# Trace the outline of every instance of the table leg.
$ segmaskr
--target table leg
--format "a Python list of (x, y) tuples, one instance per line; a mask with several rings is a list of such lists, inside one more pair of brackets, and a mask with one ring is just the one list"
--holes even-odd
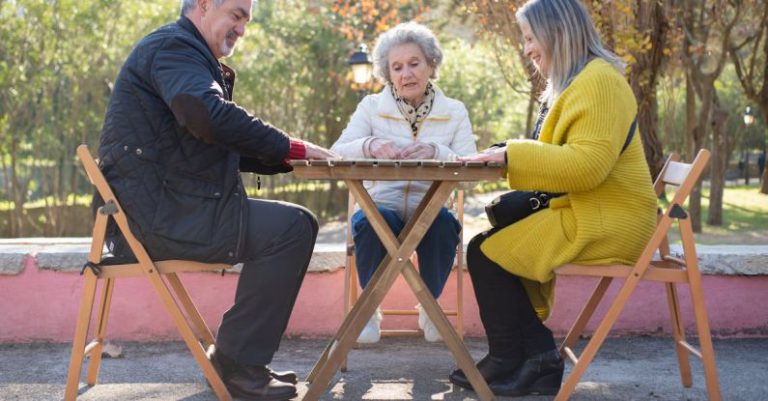
[(395, 237), (360, 181), (347, 180), (348, 185), (389, 254), (382, 262), (369, 283), (314, 367), (308, 378), (311, 383), (303, 400), (316, 401), (324, 391), (363, 328), (385, 296), (402, 270), (407, 281), (444, 338), (448, 347), (461, 367), (483, 401), (493, 400), (493, 395), (482, 377), (475, 367), (474, 362), (458, 336), (419, 276), (409, 259), (412, 254), (456, 185), (454, 182), (434, 182), (414, 214), (401, 233), (399, 239)]
[(477, 369), (474, 361), (457, 333), (454, 329), (437, 302), (431, 294), (418, 273), (412, 265), (407, 265), (401, 270), (403, 275), (429, 317), (442, 336), (446, 345), (452, 353), (458, 366), (465, 374), (481, 400), (492, 400), (494, 396), (487, 383)]
[[(390, 255), (384, 259), (350, 313), (346, 317), (339, 330), (314, 367), (308, 378), (311, 383), (303, 400), (316, 400), (324, 392), (343, 359), (354, 344), (357, 337), (393, 284), (404, 264), (410, 263), (409, 257), (415, 250), (419, 240), (426, 232), (430, 224), (408, 224), (401, 235), (410, 239), (400, 244), (359, 181), (350, 181), (349, 185), (372, 225), (382, 239)], [(428, 194), (441, 195), (428, 198), (432, 207), (420, 208), (427, 213), (421, 213), (422, 219), (433, 221), (440, 210), (440, 206), (450, 194), (452, 188), (448, 184), (441, 189), (439, 185), (434, 185)]]

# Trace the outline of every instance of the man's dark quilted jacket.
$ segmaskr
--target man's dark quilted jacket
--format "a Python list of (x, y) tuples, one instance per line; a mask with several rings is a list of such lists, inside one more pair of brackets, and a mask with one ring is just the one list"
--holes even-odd
[(215, 59), (191, 21), (183, 17), (175, 23), (161, 28), (144, 38), (131, 53), (118, 75), (106, 114), (99, 151), (100, 167), (125, 210), (132, 230), (154, 259), (182, 258), (210, 262), (236, 262), (240, 255), (245, 233), (244, 223), (247, 219), (246, 194), (239, 175), (240, 170), (268, 174), (290, 171), (283, 163), (289, 151), (289, 137), (281, 131), (255, 118), (232, 101), (235, 73)]

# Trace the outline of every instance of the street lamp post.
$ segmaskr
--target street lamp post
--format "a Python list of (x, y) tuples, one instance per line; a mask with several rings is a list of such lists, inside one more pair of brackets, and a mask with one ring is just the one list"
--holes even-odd
[(372, 63), (365, 44), (360, 44), (357, 51), (350, 56), (348, 63), (351, 66), (353, 74), (353, 81), (360, 86), (359, 93), (360, 101), (366, 95), (367, 89), (365, 86), (370, 80), (372, 75)]
[(745, 185), (749, 185), (749, 155), (750, 151), (749, 146), (749, 130), (750, 126), (754, 123), (755, 118), (753, 114), (750, 106), (747, 106), (745, 111), (743, 114), (743, 120), (746, 128), (745, 133), (745, 141), (744, 139), (745, 147), (744, 172)]

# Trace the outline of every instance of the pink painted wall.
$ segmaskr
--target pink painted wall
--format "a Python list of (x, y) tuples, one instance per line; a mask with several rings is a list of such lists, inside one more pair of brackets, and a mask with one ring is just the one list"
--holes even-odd
[[(0, 276), (0, 343), (42, 341), (71, 342), (81, 294), (83, 279), (77, 274), (37, 270), (34, 258), (27, 257), (24, 272), (15, 276)], [(712, 330), (717, 336), (768, 336), (768, 296), (768, 276), (705, 276), (704, 285)], [(168, 317), (149, 283), (144, 278), (125, 278), (116, 282), (108, 328), (108, 338), (135, 341), (179, 339), (172, 322)], [(342, 321), (343, 269), (332, 273), (311, 273), (306, 277), (287, 331), (288, 336), (329, 337)], [(665, 290), (661, 284), (642, 283), (617, 323), (613, 334), (670, 332)], [(221, 315), (233, 300), (238, 275), (222, 276), (210, 273), (183, 274), (182, 279), (201, 312), (211, 327), (218, 327)], [(558, 296), (555, 309), (547, 324), (559, 335), (563, 334), (594, 286), (594, 280), (582, 278), (563, 278), (558, 281)], [(469, 278), (465, 273), (465, 327), (467, 336), (483, 336), (483, 331)], [(385, 307), (411, 308), (418, 302), (400, 278), (385, 300)], [(416, 326), (415, 318), (386, 318), (383, 328), (412, 328)], [(455, 282), (452, 278), (439, 302), (451, 308), (455, 305)], [(684, 316), (692, 317), (687, 289), (684, 285), (680, 291)], [(607, 296), (612, 296), (618, 287), (616, 282)], [(689, 331), (694, 327), (693, 319), (687, 319)]]

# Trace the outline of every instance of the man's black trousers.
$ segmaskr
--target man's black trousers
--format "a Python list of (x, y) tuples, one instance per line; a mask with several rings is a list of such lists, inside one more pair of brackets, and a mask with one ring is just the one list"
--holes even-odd
[(277, 349), (286, 327), (311, 257), (318, 230), (317, 218), (304, 207), (284, 202), (248, 199), (249, 217), (246, 232), (245, 250), (243, 256), (243, 266), (237, 286), (234, 305), (225, 313), (217, 335), (217, 350), (242, 365), (269, 365)]

